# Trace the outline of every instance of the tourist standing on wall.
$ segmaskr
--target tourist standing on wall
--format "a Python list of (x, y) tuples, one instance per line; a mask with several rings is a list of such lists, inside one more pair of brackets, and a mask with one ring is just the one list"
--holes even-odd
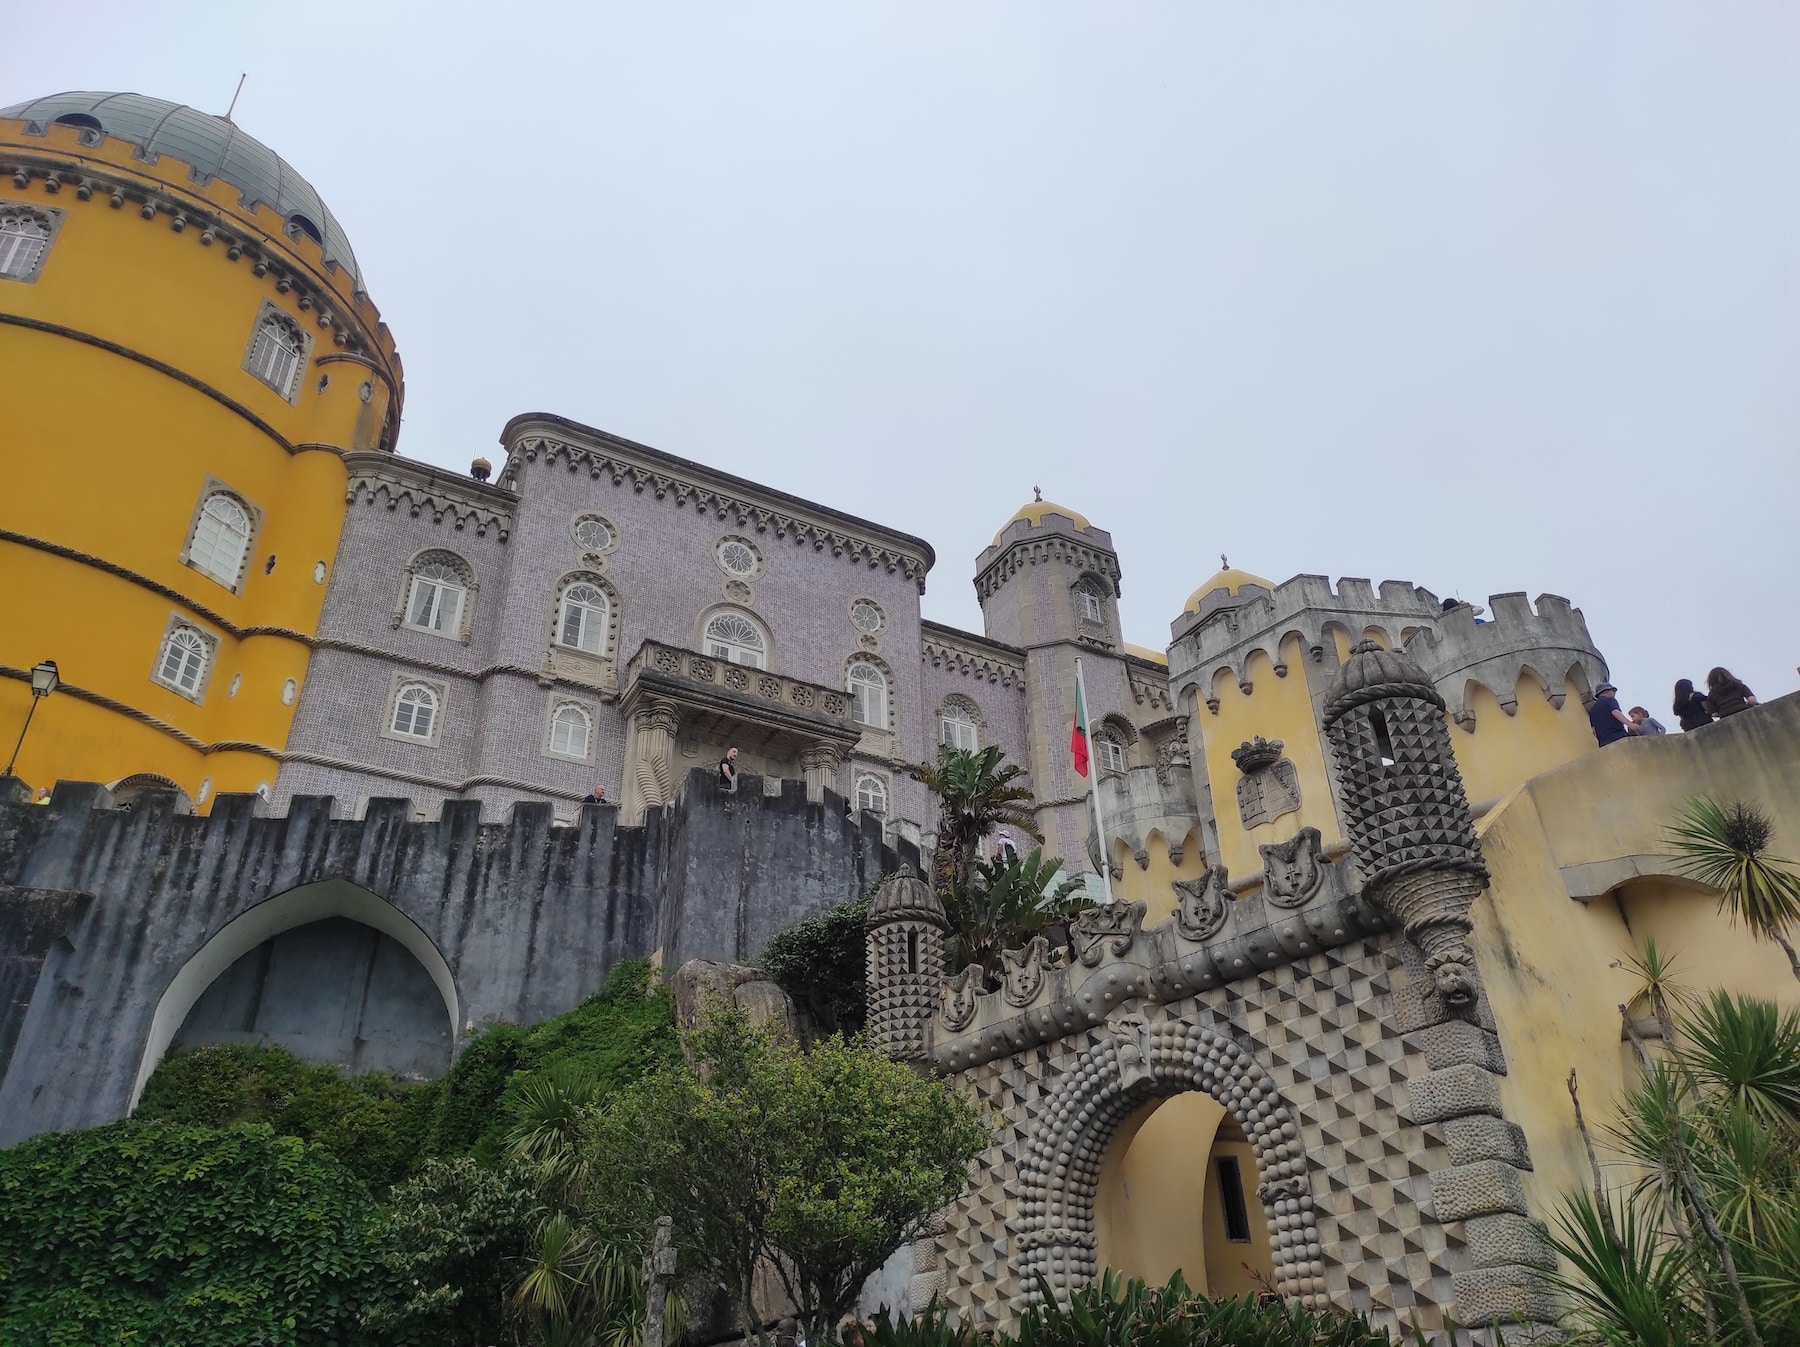
[(1597, 690), (1594, 702), (1589, 709), (1590, 723), (1599, 745), (1604, 746), (1624, 738), (1636, 732), (1629, 718), (1621, 708), (1616, 696), (1616, 686), (1604, 681)]
[(1712, 723), (1714, 717), (1704, 698), (1695, 690), (1692, 680), (1685, 678), (1677, 681), (1674, 688), (1673, 710), (1683, 731), (1691, 731)]
[(1713, 714), (1721, 719), (1737, 714), (1758, 704), (1750, 688), (1723, 667), (1715, 667), (1708, 673), (1708, 703)]
[(733, 746), (728, 748), (725, 755), (720, 761), (718, 766), (721, 788), (728, 793), (736, 793), (737, 775), (736, 761), (739, 749)]
[(1630, 709), (1629, 716), (1637, 734), (1645, 736), (1658, 736), (1667, 734), (1666, 728), (1659, 722), (1650, 716), (1646, 708), (1639, 706)]

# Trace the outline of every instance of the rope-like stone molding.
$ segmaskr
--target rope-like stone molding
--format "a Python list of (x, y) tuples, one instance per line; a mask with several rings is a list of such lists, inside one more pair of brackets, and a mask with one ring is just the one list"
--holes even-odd
[[(157, 358), (118, 343), (60, 324), (16, 314), (0, 312), (0, 322), (82, 343), (146, 366), (206, 396), (247, 422), (292, 455), (301, 451), (299, 446), (289, 440), (264, 419), (217, 388)], [(326, 447), (309, 444), (308, 449)]]
[(351, 653), (431, 673), (457, 678), (468, 682), (481, 683), (496, 675), (510, 675), (530, 680), (546, 686), (561, 686), (610, 702), (618, 700), (616, 691), (542, 670), (509, 664), (497, 664), (471, 669), (400, 653), (360, 642), (322, 636), (311, 639), (312, 649)]
[(1122, 573), (1116, 557), (1075, 540), (1059, 536), (1022, 539), (1010, 545), (1004, 554), (991, 563), (974, 581), (978, 597), (984, 600), (997, 592), (1004, 583), (1027, 566), (1060, 562), (1102, 575), (1110, 581), (1116, 598)]
[(678, 508), (693, 504), (695, 509), (780, 538), (792, 537), (797, 546), (810, 542), (815, 551), (831, 550), (831, 555), (906, 576), (923, 592), (928, 564), (927, 559), (749, 501), (721, 490), (629, 462), (599, 450), (573, 445), (542, 434), (519, 440), (500, 479), (502, 487), (516, 486), (519, 462), (534, 462), (541, 456), (548, 465), (563, 457), (572, 473), (585, 465), (594, 480), (610, 475), (614, 487), (628, 484), (639, 495), (648, 489), (658, 501), (672, 497)]
[[(220, 741), (210, 744), (171, 724), (142, 710), (95, 691), (60, 680), (56, 695), (66, 694), (76, 699), (124, 716), (175, 739), (182, 744), (203, 754), (231, 751), (249, 752), (279, 760), (282, 756), (278, 750), (248, 741)], [(29, 682), (31, 671), (0, 664), (0, 677)]]
[(31, 548), (107, 573), (151, 592), (178, 605), (237, 639), (255, 636), (278, 636), (311, 647), (315, 639), (297, 630), (271, 625), (239, 626), (221, 614), (167, 585), (100, 557), (79, 550), (0, 527), (0, 540)]
[(290, 762), (321, 766), (459, 793), (477, 786), (493, 785), (545, 795), (568, 801), (578, 801), (584, 798), (582, 793), (499, 775), (477, 775), (458, 782), (423, 774), (353, 762), (324, 755), (295, 751), (290, 751), (278, 755), (284, 763)]
[(1197, 1090), (1212, 1096), (1239, 1123), (1252, 1146), (1260, 1182), (1257, 1192), (1265, 1208), (1277, 1289), (1313, 1308), (1327, 1305), (1323, 1256), (1299, 1122), (1267, 1072), (1242, 1048), (1212, 1028), (1181, 1020), (1146, 1021), (1135, 1015), (1116, 1021), (1067, 1068), (1044, 1106), (1020, 1165), (1021, 1195), (1017, 1230), (1018, 1272), (1027, 1304), (1041, 1303), (1040, 1276), (1056, 1295), (1088, 1286), (1097, 1274), (1094, 1199), (1107, 1146), (1118, 1123), (1149, 1098)]

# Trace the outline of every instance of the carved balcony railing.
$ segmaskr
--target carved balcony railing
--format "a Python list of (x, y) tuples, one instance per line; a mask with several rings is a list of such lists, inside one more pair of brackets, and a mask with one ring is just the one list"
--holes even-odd
[(756, 727), (770, 745), (783, 740), (798, 752), (822, 741), (848, 749), (857, 743), (860, 728), (853, 721), (847, 692), (658, 642), (646, 641), (626, 665), (622, 706), (627, 715), (648, 701), (667, 702), (676, 708), (684, 725), (713, 720), (732, 727)]

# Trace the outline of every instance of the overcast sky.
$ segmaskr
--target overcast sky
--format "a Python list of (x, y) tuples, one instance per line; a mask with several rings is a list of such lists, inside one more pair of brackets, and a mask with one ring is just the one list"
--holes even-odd
[(64, 5), (11, 6), (0, 59), (0, 104), (63, 89), (136, 90), (223, 113), (240, 70), (250, 72), (235, 120), (306, 174), (341, 219), (407, 366), (402, 453), (462, 469), (517, 412), (549, 410), (926, 537), (937, 549), (926, 615), (979, 630), (972, 561), (1035, 485), (1113, 532), (1122, 561), (1126, 637), (1161, 648), (1188, 592), (1228, 555), (1276, 581), (1301, 572), (1407, 579), (1441, 593), (1560, 592), (1581, 606), (1626, 698), (1666, 713), (1672, 679), (1724, 662), (1767, 698), (1796, 687), (1800, 612), (1800, 4), (1769, 3), (942, 4), (154, 5), (87, 0), (76, 21)]

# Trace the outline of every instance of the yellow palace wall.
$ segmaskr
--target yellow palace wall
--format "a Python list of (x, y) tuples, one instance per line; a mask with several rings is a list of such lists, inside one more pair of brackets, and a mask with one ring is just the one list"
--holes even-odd
[[(201, 189), (171, 156), (146, 166), (119, 140), (82, 148), (72, 127), (29, 138), (18, 121), (0, 121), (0, 145), (38, 164), (63, 163), (61, 191), (0, 178), (0, 198), (64, 213), (35, 281), (0, 280), (0, 366), (9, 372), (0, 417), (8, 490), (0, 496), (0, 665), (18, 671), (54, 658), (66, 688), (41, 704), (15, 770), (34, 785), (61, 779), (114, 780), (141, 772), (169, 777), (190, 793), (250, 790), (275, 778), (269, 753), (213, 747), (225, 743), (282, 749), (294, 710), (281, 699), (285, 680), (301, 680), (326, 589), (314, 567), (335, 557), (347, 481), (342, 452), (378, 447), (400, 382), (397, 358), (367, 299), (353, 294), (348, 273), (327, 269), (311, 240), (289, 241), (272, 211), (239, 206), (239, 189), (219, 180)], [(238, 593), (179, 560), (208, 480), (241, 495), (260, 515)], [(242, 367), (264, 302), (275, 304), (312, 337), (293, 404)], [(150, 679), (172, 613), (219, 640), (200, 705)], [(72, 186), (80, 173), (101, 174), (187, 208), (194, 218), (177, 232), (166, 209), (145, 220), (140, 195), (115, 208), (104, 185), (82, 202)], [(9, 753), (31, 698), (16, 675), (0, 679), (0, 737)], [(258, 278), (253, 250), (232, 261), (224, 237), (249, 241), (275, 264)], [(206, 218), (222, 221), (226, 236), (202, 243)], [(338, 330), (356, 332), (361, 354), (338, 345)]]
[(1536, 1169), (1524, 1176), (1535, 1212), (1548, 1219), (1563, 1192), (1590, 1183), (1565, 1084), (1570, 1068), (1577, 1069), (1584, 1112), (1601, 1125), (1615, 1117), (1615, 1102), (1633, 1078), (1629, 1045), (1622, 1042), (1618, 1005), (1630, 999), (1640, 980), (1621, 966), (1652, 935), (1665, 955), (1674, 955), (1676, 979), (1698, 993), (1720, 987), (1800, 1007), (1800, 990), (1778, 945), (1756, 942), (1717, 912), (1716, 896), (1674, 876), (1661, 834), (1692, 795), (1747, 800), (1775, 818), (1777, 853), (1800, 857), (1800, 694), (1694, 733), (1614, 744), (1535, 778), (1484, 820), (1483, 847), (1494, 883), (1475, 908), (1475, 948), (1509, 1065), (1500, 1089), (1506, 1115), (1525, 1129)]

